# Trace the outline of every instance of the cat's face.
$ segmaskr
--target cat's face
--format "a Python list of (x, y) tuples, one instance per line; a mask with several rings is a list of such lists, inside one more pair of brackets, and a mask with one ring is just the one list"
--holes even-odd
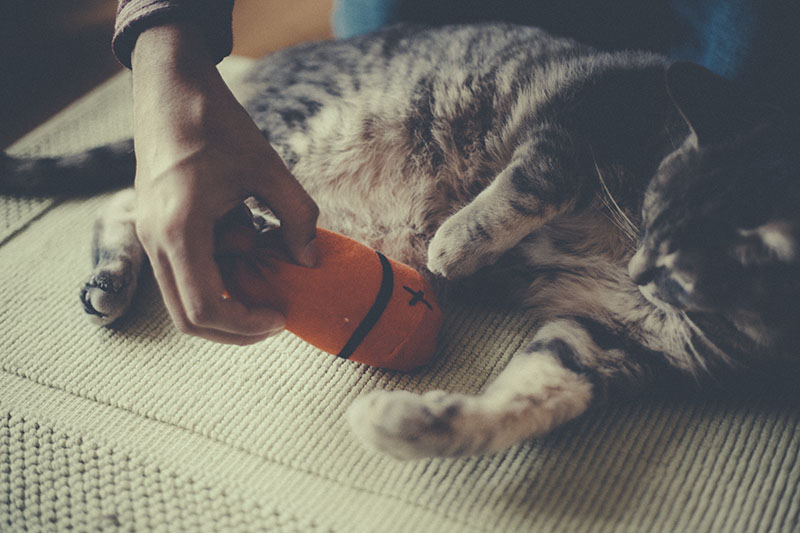
[[(629, 264), (630, 275), (650, 300), (661, 306), (696, 313), (714, 313), (723, 317), (761, 346), (785, 347), (800, 340), (800, 144), (796, 135), (780, 124), (778, 116), (736, 116), (744, 105), (729, 94), (719, 94), (721, 81), (692, 67), (678, 66), (687, 70), (676, 75), (671, 83), (686, 83), (685, 76), (702, 78), (690, 88), (670, 88), (670, 92), (693, 132), (685, 144), (664, 160), (646, 192), (643, 208), (643, 233), (639, 249)], [(710, 99), (697, 96), (704, 91), (711, 91)], [(727, 109), (710, 109), (717, 104)]]

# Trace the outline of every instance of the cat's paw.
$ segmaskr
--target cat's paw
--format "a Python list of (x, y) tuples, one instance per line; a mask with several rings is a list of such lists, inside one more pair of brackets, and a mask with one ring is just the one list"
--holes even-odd
[(461, 224), (458, 220), (450, 219), (438, 229), (429, 245), (428, 250), (427, 268), (433, 273), (449, 279), (457, 279), (471, 275), (483, 267), (492, 264), (498, 259), (500, 254), (491, 249), (491, 241), (470, 228), (468, 224)]
[(91, 322), (100, 325), (109, 325), (125, 313), (132, 301), (136, 283), (134, 271), (129, 262), (120, 261), (113, 265), (107, 265), (96, 269), (82, 287), (80, 293), (80, 298), (84, 311)]
[(421, 395), (403, 391), (376, 391), (357, 399), (347, 411), (347, 418), (354, 433), (366, 446), (399, 459), (414, 459), (438, 456), (456, 456), (475, 452), (471, 447), (462, 443), (465, 397), (440, 391), (435, 391)]

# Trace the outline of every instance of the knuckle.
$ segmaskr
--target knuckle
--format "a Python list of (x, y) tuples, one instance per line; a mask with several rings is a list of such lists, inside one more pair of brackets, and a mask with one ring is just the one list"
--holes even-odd
[(179, 243), (184, 240), (187, 230), (187, 225), (184, 217), (176, 214), (168, 213), (161, 228), (161, 232), (166, 241), (172, 243)]
[(138, 211), (135, 223), (137, 235), (142, 242), (158, 242), (177, 243), (182, 242), (186, 233), (188, 225), (187, 217), (180, 211), (168, 210), (165, 209), (154, 213)]
[(308, 208), (308, 216), (315, 224), (320, 214), (320, 209), (316, 203), (309, 199), (310, 205)]
[(295, 206), (295, 212), (298, 219), (309, 222), (313, 224), (316, 223), (320, 213), (319, 207), (317, 205), (310, 197), (306, 197)]
[(146, 246), (150, 244), (151, 240), (151, 233), (147, 225), (140, 220), (137, 220), (135, 224), (135, 230), (137, 237), (142, 244)]
[(315, 220), (319, 217), (320, 210), (317, 204), (310, 198), (306, 201), (307, 205), (306, 209), (307, 211), (307, 215), (311, 218)]
[(135, 220), (135, 228), (136, 234), (140, 241), (144, 243), (148, 243), (152, 241), (153, 237), (153, 228), (151, 219), (143, 214), (140, 209), (137, 213)]
[(206, 301), (198, 301), (187, 307), (186, 312), (187, 318), (190, 323), (195, 326), (204, 326), (209, 324), (212, 322), (215, 315), (215, 308)]
[(177, 319), (176, 317), (173, 321), (177, 330), (181, 333), (189, 335), (195, 334), (195, 329), (188, 320), (182, 319)]

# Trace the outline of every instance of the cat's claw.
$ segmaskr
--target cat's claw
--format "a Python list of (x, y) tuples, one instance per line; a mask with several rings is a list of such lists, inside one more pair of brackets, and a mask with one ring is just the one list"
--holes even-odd
[(404, 391), (376, 391), (357, 399), (347, 411), (347, 418), (354, 433), (367, 447), (400, 459), (415, 459), (438, 456), (453, 456), (475, 453), (471, 446), (460, 446), (462, 414), (465, 398), (458, 395), (437, 391), (419, 395)]
[(80, 300), (88, 319), (93, 323), (99, 325), (109, 325), (121, 316), (128, 308), (132, 300), (135, 286), (132, 277), (130, 266), (112, 270), (96, 270), (88, 280), (83, 285), (80, 292)]

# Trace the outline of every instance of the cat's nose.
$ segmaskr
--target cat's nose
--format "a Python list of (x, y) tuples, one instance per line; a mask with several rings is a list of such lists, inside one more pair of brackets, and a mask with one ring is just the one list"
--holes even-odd
[(655, 279), (659, 269), (658, 267), (654, 267), (644, 271), (638, 272), (635, 275), (631, 276), (632, 281), (637, 285), (641, 286), (646, 285)]
[(654, 255), (642, 247), (634, 255), (631, 259), (628, 266), (628, 272), (632, 281), (638, 285), (645, 285), (651, 282), (655, 277), (658, 267), (655, 266)]

